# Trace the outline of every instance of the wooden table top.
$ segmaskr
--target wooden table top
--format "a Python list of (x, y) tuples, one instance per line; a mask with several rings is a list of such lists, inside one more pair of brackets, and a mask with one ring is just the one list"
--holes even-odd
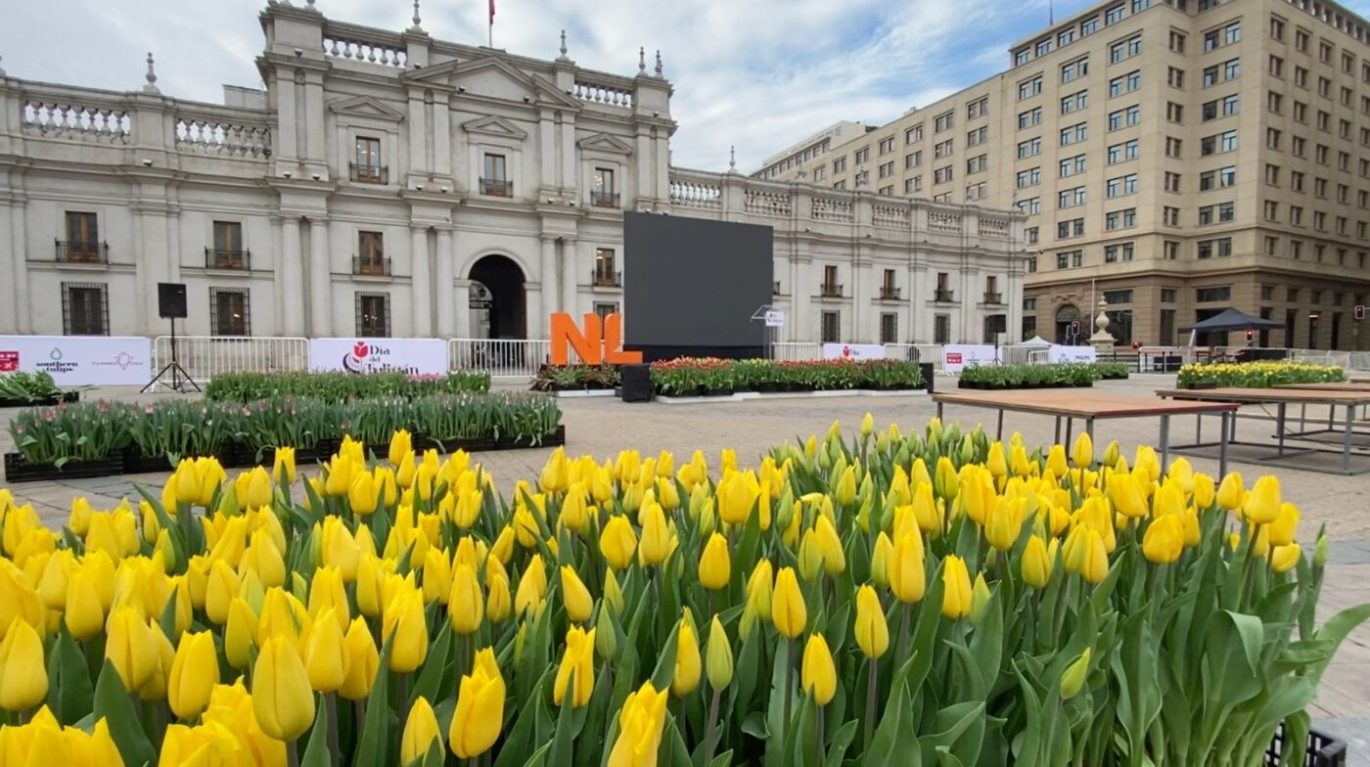
[(1287, 384), (1277, 385), (1276, 389), (1298, 389), (1314, 391), (1338, 391), (1361, 392), (1370, 392), (1370, 380), (1353, 380), (1344, 382), (1313, 383), (1299, 384)]
[(1066, 417), (1106, 419), (1235, 411), (1238, 407), (1235, 403), (1215, 402), (1173, 401), (1101, 392), (1081, 387), (1076, 388), (1019, 390), (958, 390), (950, 392), (935, 392), (932, 396), (933, 401), (940, 404), (950, 404)]
[(1370, 403), (1370, 389), (1340, 390), (1297, 388), (1245, 388), (1230, 387), (1209, 389), (1179, 389), (1157, 390), (1156, 395), (1163, 398), (1195, 401), (1249, 403), (1282, 403), (1356, 405)]

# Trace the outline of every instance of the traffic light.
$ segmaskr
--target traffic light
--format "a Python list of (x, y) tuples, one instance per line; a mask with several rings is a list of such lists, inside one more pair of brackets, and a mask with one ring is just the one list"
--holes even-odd
[(1246, 336), (1246, 340), (1249, 344), (1253, 341), (1254, 335), (1254, 331), (1251, 329), (1247, 329), (1245, 332)]
[(1354, 307), (1354, 318), (1357, 320), (1363, 320), (1366, 316), (1366, 306), (1362, 304), (1359, 304)]

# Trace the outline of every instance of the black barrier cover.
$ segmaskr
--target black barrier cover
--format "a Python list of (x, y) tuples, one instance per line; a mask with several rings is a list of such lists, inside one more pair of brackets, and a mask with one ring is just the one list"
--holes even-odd
[(750, 319), (758, 308), (773, 301), (773, 232), (772, 227), (695, 219), (656, 214), (629, 212), (625, 214), (624, 252), (625, 348), (643, 351), (648, 360), (662, 358), (661, 350), (669, 350), (672, 356), (758, 356), (764, 347), (765, 329), (763, 322)]

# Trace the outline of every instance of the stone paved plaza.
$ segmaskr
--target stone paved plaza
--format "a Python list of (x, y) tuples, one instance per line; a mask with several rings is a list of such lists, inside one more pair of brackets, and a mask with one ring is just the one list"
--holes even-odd
[[(904, 430), (921, 429), (937, 409), (928, 397), (921, 395), (812, 397), (689, 404), (626, 404), (609, 397), (562, 398), (569, 455), (592, 454), (601, 460), (628, 446), (648, 454), (671, 449), (682, 462), (696, 449), (702, 449), (714, 468), (721, 448), (735, 448), (741, 462), (754, 465), (770, 446), (825, 431), (835, 418), (853, 430), (865, 412), (873, 412), (878, 429), (896, 421)], [(1274, 472), (1281, 478), (1285, 498), (1301, 508), (1300, 539), (1310, 548), (1319, 527), (1325, 524), (1334, 544), (1319, 614), (1326, 615), (1349, 606), (1370, 601), (1370, 475), (1347, 477), (1286, 468), (1276, 469), (1240, 462), (1241, 450), (1230, 467), (1251, 482), (1260, 474)], [(1349, 637), (1324, 679), (1319, 698), (1311, 712), (1320, 727), (1349, 741), (1352, 765), (1370, 765), (1370, 629), (1364, 626)], [(99, 509), (132, 492), (132, 482), (160, 488), (166, 474), (129, 477), (20, 484), (9, 487), (19, 502), (32, 502), (48, 525), (64, 523), (73, 497), (86, 494)], [(506, 493), (518, 478), (535, 478), (551, 449), (476, 454)], [(1094, 430), (1097, 450), (1116, 438), (1129, 458), (1137, 444), (1157, 444), (1159, 427), (1154, 418), (1099, 422)], [(1005, 417), (1004, 436), (1019, 430), (1029, 444), (1044, 444), (1053, 440), (1053, 418), (1009, 413)], [(1126, 381), (1096, 383), (1096, 391), (1143, 397), (1174, 384), (1173, 376), (1147, 375)], [(1259, 408), (1242, 409), (1239, 432), (1243, 440), (1268, 440), (1275, 430)], [(994, 412), (948, 407), (945, 416), (968, 428), (979, 422), (994, 429)], [(1172, 426), (1172, 443), (1191, 441), (1195, 435), (1194, 418), (1176, 418)], [(1217, 474), (1217, 460), (1190, 456), (1196, 470)], [(133, 394), (110, 389), (104, 396), (132, 399)], [(13, 449), (7, 432), (0, 437), (0, 451)], [(1204, 427), (1208, 436), (1216, 433), (1216, 420), (1209, 419)], [(1341, 458), (1328, 453), (1317, 459), (1330, 465)], [(14, 411), (0, 411), (6, 424)], [(938, 386), (955, 385), (939, 377)], [(1309, 411), (1309, 418), (1327, 415)]]

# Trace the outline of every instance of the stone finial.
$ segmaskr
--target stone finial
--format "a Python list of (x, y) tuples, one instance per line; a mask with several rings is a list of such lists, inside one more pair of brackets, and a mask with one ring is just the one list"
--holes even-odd
[[(4, 77), (6, 74), (2, 66), (0, 66), (0, 77)], [(0, 57), (0, 60), (2, 60), (2, 57)]]
[(154, 57), (152, 52), (148, 52), (146, 57), (147, 67), (147, 71), (145, 77), (146, 83), (143, 88), (144, 92), (156, 94), (160, 92), (156, 85), (157, 77), (154, 65)]
[(413, 27), (417, 29), (421, 27), (420, 4), (419, 0), (414, 0), (413, 4), (414, 12), (412, 18)]
[(658, 49), (655, 55), (655, 66), (654, 73), (657, 78), (663, 78), (663, 62), (660, 50)]
[(314, 9), (315, 4), (316, 0), (306, 0), (307, 5), (309, 9)]
[(646, 70), (645, 47), (640, 47), (639, 54), (639, 74), (645, 74)]
[(560, 33), (560, 37), (559, 60), (566, 60), (568, 57), (568, 53), (566, 32), (563, 28)]
[(730, 151), (729, 174), (737, 174), (736, 166), (735, 145), (730, 147)]

